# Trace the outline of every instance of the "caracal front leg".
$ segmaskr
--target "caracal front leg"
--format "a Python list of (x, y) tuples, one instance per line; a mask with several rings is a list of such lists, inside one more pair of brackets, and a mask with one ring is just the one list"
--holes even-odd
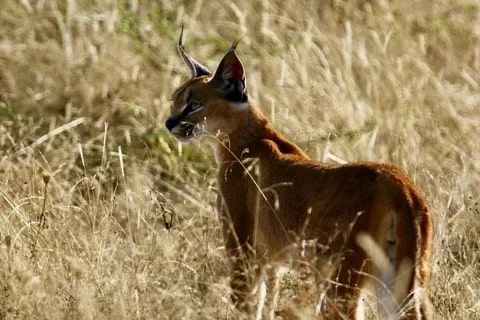
[(280, 288), (280, 284), (282, 276), (279, 271), (281, 270), (278, 266), (274, 265), (265, 264), (262, 269), (261, 277), (259, 277), (259, 281), (257, 285), (257, 301), (256, 320), (264, 319), (275, 320), (275, 311), (277, 308), (279, 294)]
[(280, 271), (278, 267), (274, 266), (268, 269), (267, 276), (267, 304), (266, 302), (267, 319), (275, 320), (275, 311), (278, 305), (278, 299), (280, 291), (280, 285), (283, 275)]
[(221, 221), (227, 254), (231, 264), (231, 277), (230, 281), (231, 291), (231, 299), (237, 309), (243, 312), (251, 313), (253, 310), (252, 295), (253, 285), (257, 282), (258, 274), (258, 266), (256, 265), (255, 256), (249, 236), (251, 233), (248, 217), (242, 220), (241, 214), (234, 206), (230, 206), (230, 211), (224, 200), (220, 198), (218, 203), (219, 207), (219, 217)]

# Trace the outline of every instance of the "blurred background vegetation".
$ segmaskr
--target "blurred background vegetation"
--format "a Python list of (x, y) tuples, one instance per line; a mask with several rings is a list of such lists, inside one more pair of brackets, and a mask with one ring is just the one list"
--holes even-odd
[[(358, 160), (390, 162), (403, 166), (429, 199), (435, 216), (435, 250), (430, 293), (439, 319), (480, 319), (480, 206), (480, 7), (475, 0), (283, 1), (278, 0), (226, 1), (4, 0), (0, 2), (0, 290), (0, 319), (126, 319), (237, 318), (228, 298), (228, 268), (215, 211), (215, 170), (210, 150), (200, 141), (181, 146), (168, 135), (163, 124), (169, 112), (169, 99), (175, 88), (188, 78), (189, 73), (177, 55), (175, 47), (181, 23), (185, 25), (187, 51), (213, 70), (232, 42), (243, 35), (238, 51), (246, 67), (249, 91), (277, 128), (302, 146), (316, 160), (340, 163)], [(285, 283), (284, 297), (298, 285), (293, 277)]]

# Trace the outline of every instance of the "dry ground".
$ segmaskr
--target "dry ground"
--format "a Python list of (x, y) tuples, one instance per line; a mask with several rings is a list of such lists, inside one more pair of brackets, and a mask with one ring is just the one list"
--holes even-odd
[[(186, 28), (188, 50), (212, 69), (233, 40), (244, 36), (238, 51), (246, 66), (249, 90), (275, 125), (316, 159), (331, 162), (369, 160), (395, 163), (406, 169), (430, 201), (435, 219), (435, 240), (430, 293), (439, 319), (480, 319), (480, 48), (480, 8), (476, 0), (283, 1), (279, 0), (226, 1), (4, 0), (0, 2), (0, 319), (173, 319), (236, 318), (228, 297), (228, 269), (214, 207), (216, 188), (214, 162), (209, 148), (200, 141), (181, 146), (166, 133), (163, 124), (169, 109), (169, 95), (189, 74), (174, 50), (182, 20)], [(295, 286), (294, 280), (285, 283), (286, 291)]]

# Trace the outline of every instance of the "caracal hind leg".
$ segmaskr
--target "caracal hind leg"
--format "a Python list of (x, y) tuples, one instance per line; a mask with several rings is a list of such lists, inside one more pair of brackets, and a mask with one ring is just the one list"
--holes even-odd
[(427, 292), (423, 292), (423, 295), (421, 303), (421, 309), (420, 311), (422, 320), (428, 320), (433, 318), (433, 307)]
[(368, 232), (357, 235), (356, 240), (372, 263), (373, 278), (375, 282), (375, 290), (377, 301), (379, 318), (389, 320), (404, 316), (408, 319), (416, 313), (414, 309), (419, 309), (416, 303), (414, 291), (414, 271), (416, 248), (415, 224), (406, 204), (395, 201), (394, 192), (386, 187), (378, 190), (375, 201), (372, 207)]
[(322, 319), (354, 319), (359, 320), (364, 318), (364, 314), (359, 314), (358, 310), (362, 289), (368, 282), (368, 278), (364, 275), (369, 271), (370, 267), (366, 261), (363, 252), (356, 246), (350, 254), (346, 255), (336, 276), (333, 280), (333, 284), (328, 288), (325, 295), (320, 302), (320, 314)]
[(357, 320), (364, 319), (364, 315), (358, 313), (359, 301), (361, 294), (361, 288), (354, 286), (343, 284), (334, 285), (326, 291), (326, 296), (322, 298), (319, 315), (321, 319), (353, 319)]
[(417, 264), (416, 250), (416, 240), (412, 233), (412, 222), (408, 219), (400, 219), (396, 218), (396, 228), (397, 240), (395, 273), (396, 271), (395, 284), (395, 297), (400, 305), (400, 319), (404, 320), (409, 319), (423, 319), (421, 314), (423, 295), (422, 288), (418, 287), (415, 280)]

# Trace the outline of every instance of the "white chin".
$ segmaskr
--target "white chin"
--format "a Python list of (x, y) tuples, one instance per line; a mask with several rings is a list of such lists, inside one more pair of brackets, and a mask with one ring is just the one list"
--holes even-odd
[(175, 138), (181, 142), (189, 142), (203, 135), (203, 131), (196, 127), (187, 129), (180, 127), (175, 127), (171, 132), (175, 137)]
[(197, 137), (193, 136), (176, 136), (176, 139), (181, 142), (184, 143), (190, 142), (191, 141), (195, 139)]

